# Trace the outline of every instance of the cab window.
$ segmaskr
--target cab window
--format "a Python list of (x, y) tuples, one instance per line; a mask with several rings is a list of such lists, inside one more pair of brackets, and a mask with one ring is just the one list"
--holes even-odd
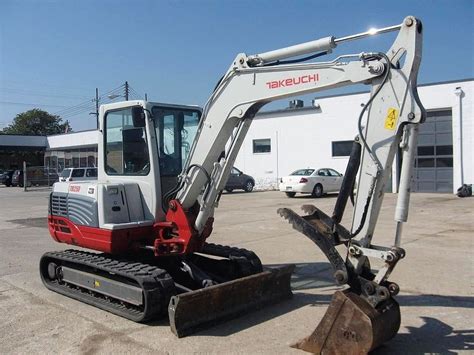
[(105, 119), (105, 172), (109, 175), (147, 175), (150, 169), (149, 156), (145, 127), (135, 127), (132, 118), (132, 107), (107, 112)]

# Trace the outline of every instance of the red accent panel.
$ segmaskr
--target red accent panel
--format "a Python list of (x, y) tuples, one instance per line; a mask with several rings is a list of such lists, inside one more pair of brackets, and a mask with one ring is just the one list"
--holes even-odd
[(199, 251), (212, 230), (213, 218), (209, 218), (202, 233), (198, 234), (194, 229), (195, 213), (189, 210), (184, 210), (178, 201), (172, 200), (164, 222), (158, 222), (151, 226), (113, 230), (77, 225), (67, 218), (52, 215), (48, 215), (48, 225), (51, 236), (58, 242), (74, 245), (103, 252), (115, 254), (134, 252), (139, 244), (153, 248), (156, 256), (175, 255), (185, 254)]
[(199, 251), (212, 230), (212, 224), (213, 218), (210, 218), (203, 232), (200, 236), (193, 227), (196, 216), (191, 210), (184, 210), (181, 204), (176, 199), (169, 202), (169, 208), (166, 217), (166, 222), (159, 222), (154, 225), (156, 233), (156, 238), (154, 242), (155, 255), (185, 254)]
[(165, 222), (159, 222), (154, 225), (156, 233), (156, 238), (154, 242), (155, 255), (157, 256), (161, 255), (180, 254), (190, 253), (199, 249), (201, 245), (196, 245), (195, 241), (197, 234), (192, 226), (192, 222), (188, 218), (189, 213), (186, 212), (178, 201), (172, 200), (169, 204), (169, 208), (167, 213)]
[(153, 226), (138, 227), (116, 230), (111, 230), (85, 226), (76, 225), (67, 218), (49, 215), (48, 218), (48, 225), (51, 236), (58, 242), (75, 245), (78, 246), (103, 252), (116, 254), (130, 252), (134, 244), (141, 243), (149, 245), (153, 243)]

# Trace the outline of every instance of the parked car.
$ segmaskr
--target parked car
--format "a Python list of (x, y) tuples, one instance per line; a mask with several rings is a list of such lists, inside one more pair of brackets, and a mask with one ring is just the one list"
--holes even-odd
[(288, 176), (281, 178), (279, 188), (280, 191), (285, 192), (288, 197), (294, 197), (297, 193), (310, 194), (314, 197), (321, 197), (323, 194), (333, 192), (339, 192), (343, 179), (343, 175), (333, 169), (327, 168), (316, 169), (310, 168), (305, 169), (299, 169), (295, 171)]
[(5, 185), (8, 187), (12, 185), (12, 177), (15, 170), (8, 170), (4, 172), (0, 176), (0, 183)]
[(78, 181), (97, 180), (97, 168), (93, 167), (88, 167), (86, 168), (67, 168), (62, 171), (58, 180), (62, 182), (73, 181)]
[(241, 189), (247, 192), (252, 192), (255, 185), (255, 181), (254, 178), (244, 173), (237, 168), (233, 167), (230, 174), (227, 182), (225, 186), (225, 190), (229, 193), (236, 189)]
[(23, 181), (24, 183), (23, 175), (23, 171), (21, 170), (15, 170), (12, 176), (12, 186), (16, 187), (17, 186), (23, 187)]
[[(54, 172), (46, 169), (40, 168), (35, 168), (27, 171), (27, 186), (51, 186), (59, 180), (59, 176)], [(16, 186), (23, 187), (24, 183), (24, 174), (23, 170), (15, 170), (12, 176), (11, 182), (12, 186)]]

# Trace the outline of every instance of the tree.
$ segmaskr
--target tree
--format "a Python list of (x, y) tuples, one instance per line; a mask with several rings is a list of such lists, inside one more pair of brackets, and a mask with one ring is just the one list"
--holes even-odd
[(28, 111), (21, 113), (16, 116), (11, 124), (3, 129), (2, 133), (8, 134), (27, 135), (48, 135), (66, 133), (72, 130), (67, 120), (63, 123), (62, 119), (60, 116), (49, 114), (48, 112), (38, 109), (33, 109)]

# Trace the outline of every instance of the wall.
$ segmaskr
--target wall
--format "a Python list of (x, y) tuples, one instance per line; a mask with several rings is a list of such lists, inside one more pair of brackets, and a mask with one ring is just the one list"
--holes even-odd
[[(453, 117), (453, 191), (454, 194), (462, 182), (470, 184), (474, 183), (474, 172), (473, 168), (474, 162), (474, 157), (472, 153), (474, 149), (473, 139), (474, 135), (474, 125), (473, 108), (474, 102), (473, 98), (474, 90), (474, 80), (467, 80), (435, 85), (428, 85), (419, 87), (419, 94), (421, 101), (427, 110), (451, 109)], [(459, 98), (455, 93), (457, 87), (460, 87), (462, 91), (461, 106), (459, 104)]]
[[(332, 167), (343, 174), (349, 157), (332, 157), (332, 141), (352, 140), (357, 132), (357, 119), (362, 107), (369, 97), (368, 93), (356, 94), (321, 98), (317, 99), (321, 109), (310, 107), (297, 110), (291, 109), (259, 114), (253, 121), (234, 166), (255, 177), (257, 189), (276, 188), (279, 177), (287, 175), (298, 168), (315, 167)], [(472, 183), (474, 171), (473, 144), (474, 129), (472, 108), (474, 84), (473, 79), (456, 82), (419, 86), (418, 90), (421, 101), (427, 110), (435, 110), (449, 108), (453, 110), (454, 190), (461, 185), (461, 174), (465, 183)], [(252, 140), (271, 137), (271, 153), (252, 154)], [(461, 87), (463, 92), (460, 111), (459, 98), (455, 94), (456, 87)], [(461, 115), (461, 131), (459, 127), (459, 115)], [(456, 133), (462, 131), (458, 138)]]
[(50, 150), (68, 149), (76, 147), (88, 147), (97, 146), (98, 142), (98, 136), (99, 132), (96, 130), (91, 130), (89, 131), (84, 131), (64, 134), (48, 136), (47, 139), (47, 148)]

